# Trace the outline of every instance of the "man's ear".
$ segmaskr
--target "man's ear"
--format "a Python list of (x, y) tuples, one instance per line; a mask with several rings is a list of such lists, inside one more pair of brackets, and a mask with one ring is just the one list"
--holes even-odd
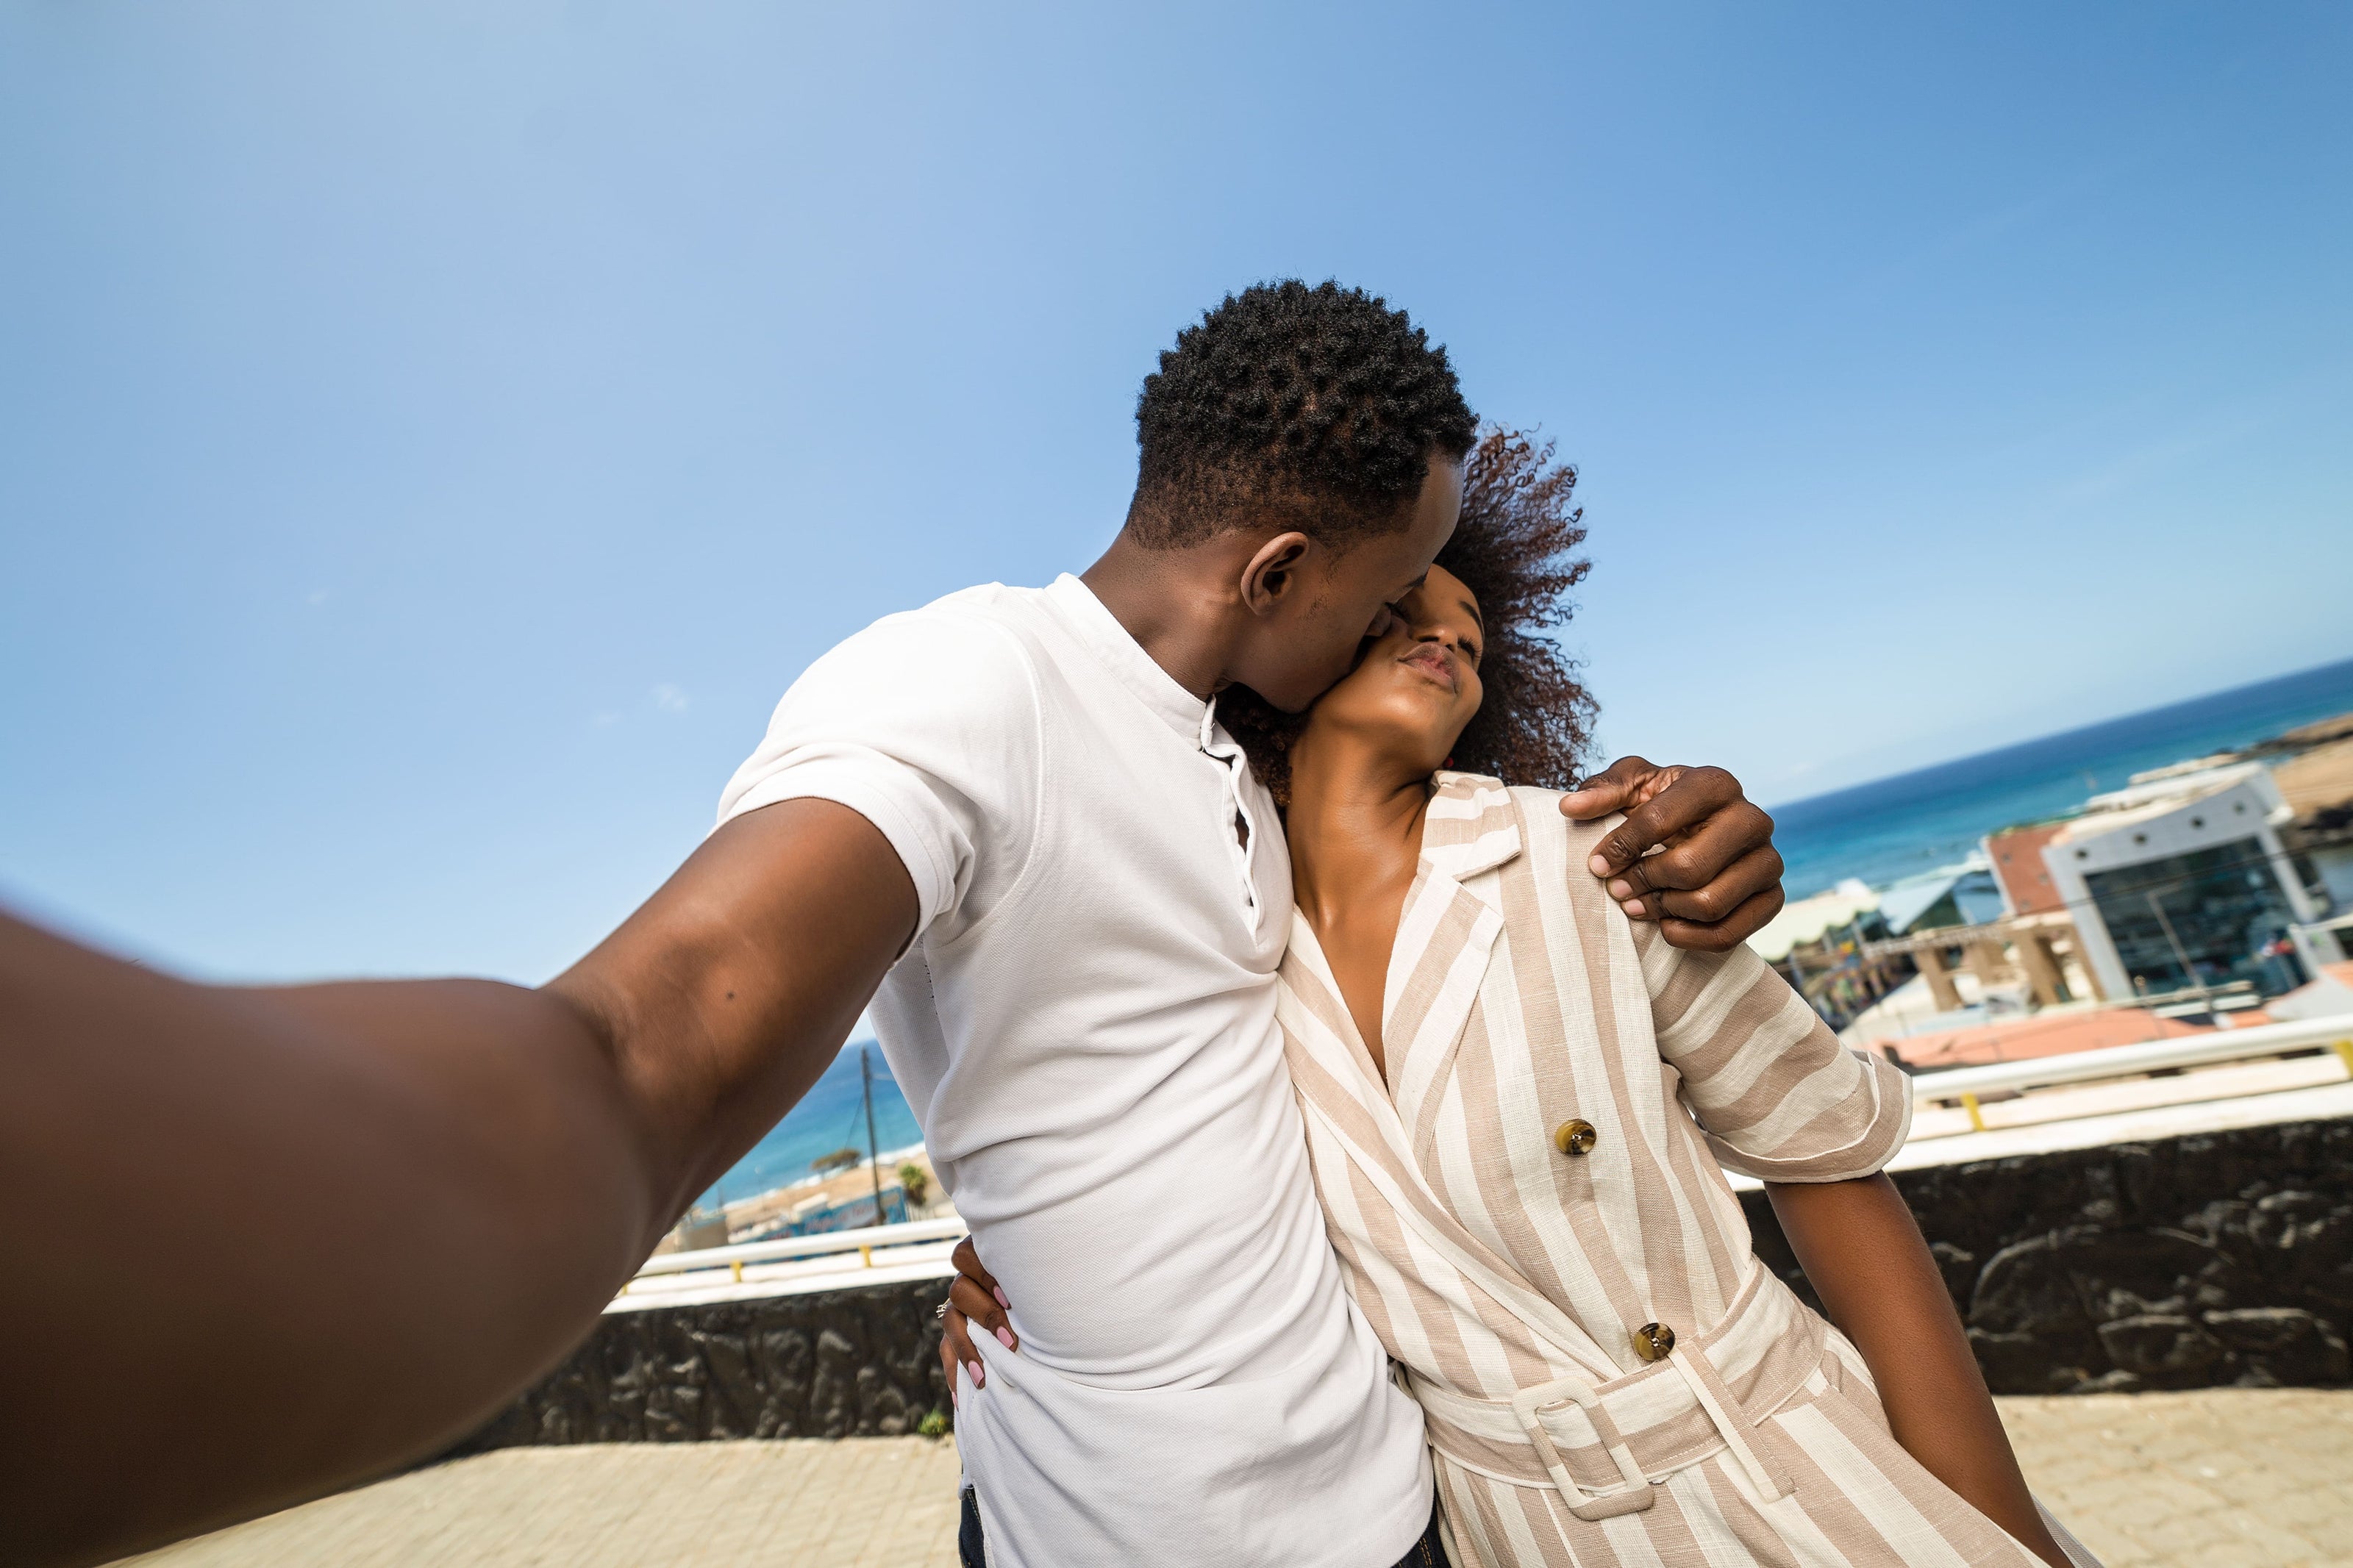
[(1295, 596), (1299, 587), (1298, 570), (1313, 543), (1305, 533), (1293, 531), (1276, 534), (1262, 543), (1245, 566), (1239, 585), (1243, 603), (1253, 614), (1263, 616), (1272, 614), (1288, 597)]

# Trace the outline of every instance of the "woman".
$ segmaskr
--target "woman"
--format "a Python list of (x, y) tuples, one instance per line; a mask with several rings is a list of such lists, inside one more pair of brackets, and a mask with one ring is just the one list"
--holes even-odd
[[(1584, 732), (1568, 666), (1536, 633), (1579, 574), (1568, 474), (1514, 437), (1493, 436), (1478, 451), (1461, 526), (1423, 588), (1303, 722), (1250, 704), (1228, 704), (1227, 721), (1284, 809), (1298, 909), (1277, 1007), (1329, 1228), (1356, 1300), (1424, 1408), (1452, 1557), (1497, 1568), (1557, 1564), (2088, 1564), (2093, 1561), (2029, 1494), (1925, 1243), (1880, 1167), (1903, 1145), (1911, 1105), (1904, 1078), (1886, 1063), (1850, 1053), (1754, 952), (1679, 952), (1591, 879), (1567, 874), (1610, 825), (1567, 822), (1552, 790), (1505, 786), (1493, 773), (1562, 779)], [(1722, 1166), (1758, 1176), (1837, 1329), (1805, 1307), (1757, 1258)]]

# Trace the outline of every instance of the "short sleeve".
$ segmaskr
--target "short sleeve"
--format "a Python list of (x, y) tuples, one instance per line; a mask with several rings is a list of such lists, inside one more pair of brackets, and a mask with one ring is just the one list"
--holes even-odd
[(720, 801), (719, 824), (786, 800), (807, 798), (831, 800), (862, 815), (884, 835), (905, 866), (919, 898), (918, 936), (942, 922), (957, 929), (979, 918), (1024, 865), (1034, 829), (1041, 744), (1037, 688), (1025, 647), (1006, 626), (970, 610), (938, 605), (886, 618), (834, 647), (808, 668), (783, 696), (761, 744), (731, 778)]
[(1876, 1173), (1902, 1148), (1908, 1134), (1912, 1106), (1908, 1079), (1891, 1062), (1848, 1049), (1787, 982), (1746, 943), (1723, 955), (1678, 951), (1653, 933), (1641, 952), (1660, 1055), (1681, 1074), (1683, 1095), (1721, 1165), (1765, 1181), (1820, 1184)]

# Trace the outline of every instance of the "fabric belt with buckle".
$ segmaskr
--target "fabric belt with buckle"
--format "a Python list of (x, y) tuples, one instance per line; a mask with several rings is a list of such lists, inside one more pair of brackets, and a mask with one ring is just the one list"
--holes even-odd
[(1640, 1371), (1601, 1383), (1573, 1375), (1520, 1391), (1509, 1401), (1476, 1398), (1416, 1375), (1409, 1381), (1426, 1414), (1429, 1439), (1436, 1451), (1469, 1470), (1523, 1485), (1554, 1486), (1577, 1517), (1592, 1521), (1650, 1508), (1655, 1483), (1728, 1448), (1763, 1499), (1775, 1501), (1790, 1489), (1786, 1476), (1766, 1464), (1754, 1440), (1757, 1426), (1797, 1392), (1822, 1363), (1824, 1324), (1765, 1268), (1752, 1264), (1751, 1274), (1722, 1321), (1706, 1333), (1681, 1335), (1663, 1359)]

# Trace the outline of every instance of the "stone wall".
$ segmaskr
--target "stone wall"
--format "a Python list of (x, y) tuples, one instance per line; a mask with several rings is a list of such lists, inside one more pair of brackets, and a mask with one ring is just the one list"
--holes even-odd
[(520, 1445), (901, 1435), (915, 1431), (927, 1413), (949, 1408), (949, 1394), (937, 1356), (939, 1327), (933, 1315), (948, 1282), (937, 1279), (830, 1292), (608, 1314), (567, 1361), (448, 1456)]
[[(1902, 1173), (1894, 1179), (1927, 1235), (1995, 1392), (2029, 1393), (2344, 1383), (2348, 1376), (2347, 1329), (2353, 1326), (2353, 1121), (2285, 1125)], [(944, 1279), (836, 1292), (611, 1314), (561, 1367), (453, 1452), (528, 1444), (896, 1435), (914, 1431), (928, 1413), (950, 1409), (933, 1310), (946, 1290)], [(1761, 1193), (1744, 1195), (1761, 1256), (1810, 1300), (1813, 1300)]]
[[(2353, 1120), (2281, 1125), (1900, 1173), (1894, 1179), (1923, 1226), (1994, 1392), (2025, 1394), (2338, 1384), (2348, 1380), (2347, 1329), (2353, 1328)], [(1761, 1257), (1812, 1302), (1763, 1194), (1743, 1194)]]

